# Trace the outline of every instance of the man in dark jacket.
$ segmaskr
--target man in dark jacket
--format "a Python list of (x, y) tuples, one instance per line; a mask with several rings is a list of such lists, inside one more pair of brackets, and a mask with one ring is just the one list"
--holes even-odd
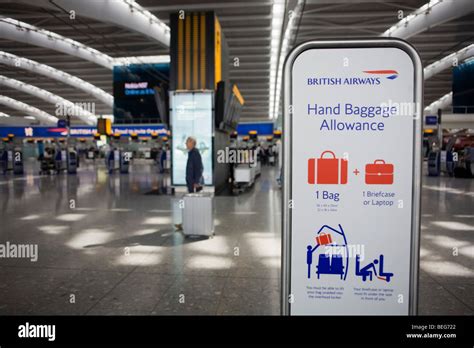
[(199, 192), (202, 188), (202, 180), (203, 168), (202, 159), (198, 149), (196, 147), (196, 139), (193, 137), (188, 137), (186, 141), (186, 146), (188, 150), (188, 156), (186, 168), (186, 184), (189, 192)]
[[(196, 147), (196, 139), (193, 137), (188, 137), (186, 141), (186, 145), (188, 152), (188, 156), (186, 168), (186, 182), (187, 188), (189, 193), (198, 192), (202, 190), (202, 180), (203, 168), (202, 159), (198, 149)], [(178, 230), (182, 230), (183, 227), (182, 224), (175, 224), (175, 228)]]

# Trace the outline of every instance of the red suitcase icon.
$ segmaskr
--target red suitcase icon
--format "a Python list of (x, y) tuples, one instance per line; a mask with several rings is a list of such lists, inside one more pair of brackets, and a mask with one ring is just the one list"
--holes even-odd
[(385, 185), (389, 185), (393, 184), (394, 176), (394, 164), (386, 164), (384, 160), (378, 159), (372, 164), (366, 164), (365, 171), (365, 183), (371, 185), (378, 185), (376, 184)]
[[(347, 184), (347, 160), (341, 158), (337, 158), (333, 151), (324, 151), (318, 159), (313, 158), (308, 160), (308, 184)], [(332, 158), (324, 158), (324, 154), (330, 154)]]
[(320, 235), (316, 237), (316, 240), (317, 244), (321, 245), (325, 245), (333, 243), (332, 242), (332, 238), (331, 234), (321, 233)]

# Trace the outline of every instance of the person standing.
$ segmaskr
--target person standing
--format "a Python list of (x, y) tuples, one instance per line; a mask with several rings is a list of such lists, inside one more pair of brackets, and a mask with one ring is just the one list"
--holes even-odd
[[(186, 185), (189, 193), (198, 192), (202, 190), (203, 172), (203, 168), (202, 159), (198, 149), (196, 147), (197, 140), (191, 136), (186, 139), (186, 147), (188, 151), (188, 157), (186, 167)], [(183, 229), (182, 223), (178, 223), (180, 224), (175, 224), (175, 228), (179, 231)]]
[(202, 190), (202, 182), (203, 168), (202, 159), (199, 151), (196, 147), (196, 139), (191, 136), (186, 139), (186, 147), (188, 151), (188, 156), (186, 168), (186, 183), (189, 193), (198, 192)]

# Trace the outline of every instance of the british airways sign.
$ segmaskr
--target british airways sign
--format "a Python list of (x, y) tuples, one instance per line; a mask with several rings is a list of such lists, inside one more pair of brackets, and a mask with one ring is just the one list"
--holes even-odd
[(366, 70), (362, 72), (361, 76), (353, 77), (317, 77), (307, 78), (307, 85), (318, 85), (316, 86), (325, 85), (380, 85), (384, 78), (391, 80), (398, 78), (398, 72), (395, 70)]
[[(7, 137), (10, 133), (17, 137), (26, 137), (41, 138), (46, 137), (50, 138), (59, 137), (63, 137), (67, 135), (67, 129), (65, 128), (38, 126), (30, 126), (26, 127), (0, 127), (0, 137)], [(135, 133), (140, 136), (151, 136), (152, 133), (156, 133), (159, 135), (167, 135), (167, 130), (165, 126), (161, 124), (157, 124), (153, 125), (118, 125), (113, 127), (112, 132), (124, 135), (128, 135)], [(92, 137), (98, 130), (94, 127), (79, 127), (70, 127), (70, 136), (75, 137)]]

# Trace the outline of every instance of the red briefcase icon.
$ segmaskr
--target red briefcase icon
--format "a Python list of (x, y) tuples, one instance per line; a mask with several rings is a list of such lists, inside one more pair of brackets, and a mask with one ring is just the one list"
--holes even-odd
[(331, 234), (322, 233), (318, 236), (316, 236), (316, 242), (320, 245), (324, 245), (331, 244), (332, 242), (332, 238)]
[[(331, 151), (324, 151), (318, 159), (308, 159), (308, 184), (347, 184), (347, 160), (340, 158), (341, 159), (336, 158), (335, 154)], [(324, 158), (324, 154), (330, 154), (332, 158)]]
[(389, 185), (393, 184), (394, 176), (394, 164), (386, 164), (384, 160), (378, 159), (372, 164), (366, 164), (365, 171), (365, 184), (378, 184)]

